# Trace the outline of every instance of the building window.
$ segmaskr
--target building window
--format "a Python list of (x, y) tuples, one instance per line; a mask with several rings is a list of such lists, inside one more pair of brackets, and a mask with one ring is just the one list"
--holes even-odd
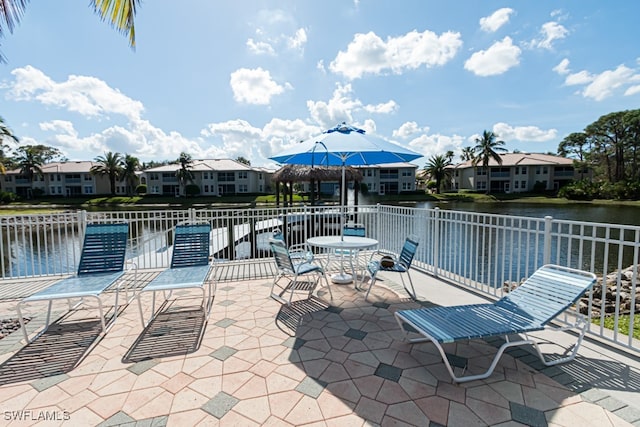
[(525, 190), (527, 189), (526, 185), (526, 181), (522, 180), (524, 181), (521, 181), (521, 189)]
[(515, 189), (519, 189), (519, 181), (515, 181), (514, 183), (514, 187)]
[(545, 166), (543, 168), (543, 174), (548, 174), (548, 168), (549, 167)]
[(411, 183), (403, 182), (402, 185), (402, 190), (404, 191), (408, 191), (412, 190), (412, 186)]
[(87, 181), (92, 181), (93, 177), (91, 176), (93, 175), (87, 174), (84, 175), (84, 180)]
[(476, 173), (477, 176), (483, 176), (487, 175), (487, 171), (486, 169), (481, 167), (482, 168), (477, 168)]
[(408, 177), (412, 176), (412, 174), (410, 170), (403, 170), (402, 172), (402, 176), (404, 177)]
[(518, 175), (519, 173), (520, 168), (518, 167), (516, 167), (515, 170), (515, 175)]
[(521, 173), (522, 175), (526, 175), (527, 171), (527, 168), (523, 166), (521, 169)]
[(238, 172), (238, 179), (240, 180), (244, 180), (248, 179), (248, 173), (245, 171), (241, 171), (243, 172)]
[(152, 180), (158, 180), (159, 178), (159, 174), (157, 173), (152, 173), (149, 175), (149, 179)]
[(218, 172), (218, 181), (221, 182), (231, 182), (235, 181), (235, 176), (234, 172)]
[(487, 185), (486, 181), (477, 181), (476, 185), (476, 189), (479, 190), (486, 190), (487, 187), (485, 186)]
[(248, 186), (245, 184), (239, 184), (238, 187), (238, 192), (241, 193), (247, 193), (248, 191)]
[(87, 194), (93, 194), (93, 187), (91, 186), (84, 186), (84, 193)]

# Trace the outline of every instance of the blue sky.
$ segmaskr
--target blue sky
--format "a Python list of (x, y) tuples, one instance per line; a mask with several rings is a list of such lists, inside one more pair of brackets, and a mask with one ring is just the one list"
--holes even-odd
[(15, 31), (0, 41), (9, 64), (0, 64), (0, 115), (24, 144), (45, 144), (59, 148), (70, 160), (90, 160), (108, 151), (132, 154), (143, 160), (175, 160), (183, 150), (196, 158), (248, 158), (254, 166), (276, 166), (267, 158), (297, 142), (345, 121), (425, 155), (415, 162), (422, 167), (430, 156), (475, 145), (473, 140), (486, 129), (494, 131), (510, 151), (555, 152), (560, 141), (570, 133), (580, 131), (606, 113), (640, 108), (640, 2), (628, 1), (458, 1), (402, 0), (252, 1), (220, 2), (186, 0), (177, 6), (172, 1), (144, 1), (136, 17), (136, 51), (129, 49), (126, 38), (101, 21), (84, 2), (66, 1), (29, 3), (24, 18)]

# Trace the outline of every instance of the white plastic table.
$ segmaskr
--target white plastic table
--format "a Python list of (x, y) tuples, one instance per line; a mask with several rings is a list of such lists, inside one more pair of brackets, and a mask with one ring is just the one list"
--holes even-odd
[(343, 263), (344, 255), (344, 250), (360, 250), (373, 248), (377, 246), (379, 242), (372, 238), (352, 236), (320, 236), (307, 239), (307, 243), (311, 246), (328, 249), (343, 249), (340, 264), (340, 273), (337, 273), (331, 276), (332, 282), (342, 284), (351, 283), (353, 279), (352, 275), (345, 272)]

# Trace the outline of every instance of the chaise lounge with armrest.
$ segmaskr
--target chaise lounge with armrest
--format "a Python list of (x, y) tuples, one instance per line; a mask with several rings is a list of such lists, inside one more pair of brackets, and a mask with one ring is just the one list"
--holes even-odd
[[(436, 346), (452, 379), (456, 382), (465, 382), (489, 377), (493, 372), (501, 356), (507, 348), (529, 344), (533, 346), (543, 364), (550, 366), (569, 361), (574, 359), (581, 343), (587, 325), (582, 315), (577, 314), (574, 324), (563, 327), (553, 327), (550, 323), (579, 299), (596, 282), (596, 276), (588, 272), (555, 265), (545, 265), (538, 269), (521, 285), (494, 303), (401, 310), (395, 312), (395, 317), (406, 338), (412, 343), (430, 341)], [(456, 376), (441, 344), (467, 340), (478, 339), (504, 336), (506, 342), (500, 347), (487, 371), (479, 375)], [(541, 352), (538, 342), (526, 334), (545, 329), (564, 331), (578, 328), (579, 334), (571, 352), (568, 356), (549, 361)], [(511, 341), (510, 336), (521, 334), (526, 336)], [(415, 338), (409, 338), (409, 334), (419, 335)]]

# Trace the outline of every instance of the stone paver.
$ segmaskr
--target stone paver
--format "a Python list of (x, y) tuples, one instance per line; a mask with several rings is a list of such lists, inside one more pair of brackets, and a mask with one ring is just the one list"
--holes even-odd
[[(183, 335), (175, 323), (158, 324), (147, 331), (162, 331), (162, 335), (145, 335), (135, 305), (124, 309), (111, 331), (74, 367), (49, 369), (48, 361), (59, 361), (74, 341), (49, 339), (46, 346), (0, 346), (0, 393), (3, 411), (48, 410), (67, 411), (70, 425), (301, 425), (352, 426), (369, 425), (567, 425), (578, 418), (585, 425), (623, 425), (640, 421), (638, 410), (596, 388), (573, 392), (563, 370), (549, 369), (543, 375), (533, 368), (536, 360), (526, 351), (510, 351), (490, 378), (461, 385), (453, 384), (434, 348), (428, 344), (410, 345), (403, 341), (393, 317), (393, 310), (430, 305), (429, 301), (413, 302), (385, 286), (398, 287), (386, 277), (374, 289), (370, 303), (352, 286), (333, 286), (333, 302), (321, 288), (319, 303), (300, 303), (290, 309), (268, 297), (270, 280), (231, 283), (218, 289), (212, 313), (198, 347), (194, 334)], [(495, 348), (494, 344), (480, 341), (445, 346), (456, 369), (482, 369)], [(163, 349), (167, 342), (179, 343), (182, 353)], [(66, 327), (63, 323), (54, 332), (64, 337)], [(30, 359), (29, 350), (38, 348), (38, 359)], [(142, 306), (149, 308), (149, 299), (145, 295)], [(124, 357), (135, 353), (135, 361)]]

